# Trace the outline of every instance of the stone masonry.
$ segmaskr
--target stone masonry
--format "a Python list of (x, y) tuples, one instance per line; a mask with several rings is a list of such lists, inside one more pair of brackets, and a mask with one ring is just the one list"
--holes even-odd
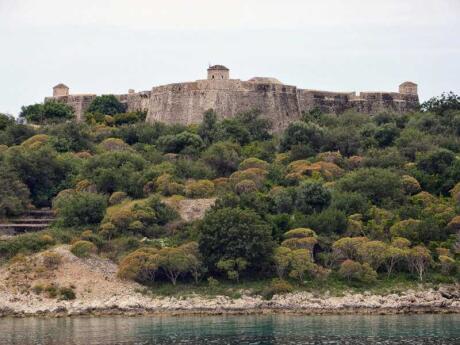
[[(347, 110), (352, 110), (368, 114), (375, 114), (381, 112), (389, 112), (400, 113), (417, 109), (419, 105), (417, 90), (417, 84), (410, 82), (405, 82), (399, 86), (399, 92), (336, 92), (301, 89), (294, 86), (283, 84), (274, 78), (254, 77), (247, 81), (236, 79), (230, 79), (229, 69), (221, 65), (216, 65), (208, 68), (207, 79), (153, 87), (150, 91), (136, 92), (130, 89), (127, 94), (115, 95), (127, 107), (127, 111), (134, 111), (138, 110), (147, 111), (146, 121), (151, 123), (158, 121), (169, 123), (178, 123), (186, 125), (200, 123), (204, 112), (213, 108), (221, 118), (232, 117), (239, 113), (254, 109), (260, 110), (263, 116), (271, 120), (275, 131), (282, 130), (291, 122), (300, 118), (302, 113), (317, 108), (323, 112), (340, 114)], [(74, 108), (78, 122), (82, 121), (86, 110), (96, 94), (83, 94), (75, 95), (69, 94), (69, 88), (63, 84), (58, 84), (53, 89), (53, 97), (46, 97), (45, 101), (55, 100), (68, 104)]]

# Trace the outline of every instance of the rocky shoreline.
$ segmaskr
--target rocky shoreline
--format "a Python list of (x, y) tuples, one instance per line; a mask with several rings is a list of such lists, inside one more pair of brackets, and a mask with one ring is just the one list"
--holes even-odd
[(364, 294), (349, 294), (339, 297), (322, 296), (318, 297), (306, 292), (302, 292), (283, 295), (276, 295), (270, 300), (265, 300), (259, 296), (243, 296), (237, 299), (232, 299), (225, 296), (210, 297), (196, 296), (178, 298), (172, 297), (165, 298), (149, 297), (138, 293), (127, 295), (119, 295), (104, 299), (79, 301), (72, 301), (42, 300), (35, 298), (24, 299), (17, 296), (0, 296), (0, 317), (27, 317), (32, 316), (53, 317), (81, 316), (86, 315), (97, 316), (120, 315), (128, 316), (147, 315), (220, 315), (224, 314), (237, 315), (277, 313), (285, 313), (306, 315), (347, 314), (379, 314), (460, 313), (460, 286), (445, 286), (435, 290), (416, 291), (410, 290), (401, 294), (380, 295)]
[[(118, 279), (117, 274), (118, 267), (112, 261), (95, 256), (87, 258), (78, 258), (69, 251), (67, 246), (58, 246), (52, 250), (62, 258), (59, 267), (52, 271), (39, 271), (41, 254), (30, 257), (26, 263), (0, 266), (0, 317), (26, 317), (31, 316), (58, 317), (88, 315), (100, 316), (107, 315), (203, 315), (287, 313), (311, 315), (334, 314), (397, 314), (420, 313), (460, 313), (460, 284), (443, 285), (435, 289), (421, 285), (415, 289), (383, 295), (379, 295), (368, 292), (361, 294), (348, 292), (341, 296), (333, 296), (327, 292), (323, 294), (307, 292), (297, 292), (274, 296), (270, 301), (258, 295), (253, 295), (248, 291), (239, 291), (242, 297), (234, 299), (227, 296), (208, 296), (196, 294), (176, 297), (163, 297), (149, 293), (143, 294), (144, 287), (134, 282)], [(33, 287), (52, 285), (58, 287), (71, 287), (75, 294), (76, 300), (59, 300), (59, 295), (52, 298), (43, 292), (39, 293)]]

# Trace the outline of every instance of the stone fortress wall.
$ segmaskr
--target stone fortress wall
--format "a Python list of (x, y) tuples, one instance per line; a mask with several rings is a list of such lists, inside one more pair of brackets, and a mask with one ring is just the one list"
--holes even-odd
[[(385, 111), (398, 113), (418, 109), (419, 103), (416, 83), (406, 82), (399, 86), (399, 92), (334, 92), (305, 89), (300, 89), (295, 86), (286, 85), (273, 78), (256, 77), (246, 81), (235, 79), (230, 79), (229, 71), (224, 65), (209, 66), (207, 79), (190, 82), (177, 83), (154, 87), (149, 91), (136, 92), (129, 90), (127, 94), (115, 95), (119, 100), (127, 106), (127, 111), (133, 111), (138, 110), (147, 111), (146, 121), (151, 123), (158, 121), (169, 123), (192, 124), (201, 122), (204, 112), (213, 108), (221, 118), (232, 117), (239, 113), (254, 109), (260, 110), (263, 116), (271, 120), (275, 131), (283, 129), (291, 122), (301, 117), (302, 112), (318, 108), (324, 112), (328, 112), (340, 114), (349, 109), (368, 114), (373, 114)], [(82, 121), (85, 111), (96, 96), (95, 94), (71, 95), (67, 86), (60, 84), (53, 87), (53, 97), (46, 97), (45, 101), (55, 100), (66, 103), (74, 108), (78, 121)]]

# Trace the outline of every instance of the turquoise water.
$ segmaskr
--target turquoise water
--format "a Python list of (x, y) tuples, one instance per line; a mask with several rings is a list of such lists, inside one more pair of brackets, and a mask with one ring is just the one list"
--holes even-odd
[(0, 344), (35, 345), (69, 344), (73, 345), (128, 344), (217, 344), (221, 345), (310, 344), (347, 344), (351, 345), (370, 344), (460, 344), (460, 315), (415, 315), (393, 316), (311, 316), (262, 315), (258, 316), (169, 317), (84, 317), (49, 319), (43, 318), (28, 318), (20, 319), (8, 318), (0, 319)]

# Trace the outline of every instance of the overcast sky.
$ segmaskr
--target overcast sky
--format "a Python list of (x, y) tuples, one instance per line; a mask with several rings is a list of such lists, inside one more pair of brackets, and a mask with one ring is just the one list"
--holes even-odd
[(156, 85), (204, 78), (208, 64), (223, 64), (230, 68), (231, 78), (248, 79), (254, 76), (270, 76), (297, 87), (342, 91), (395, 91), (401, 82), (409, 80), (419, 83), (419, 93), (422, 100), (446, 91), (460, 92), (460, 0), (213, 0), (14, 0), (0, 0), (0, 112), (18, 113), (21, 106), (41, 101), (52, 92), (52, 86), (61, 82), (67, 84), (73, 93), (125, 93), (128, 89), (147, 90)]

